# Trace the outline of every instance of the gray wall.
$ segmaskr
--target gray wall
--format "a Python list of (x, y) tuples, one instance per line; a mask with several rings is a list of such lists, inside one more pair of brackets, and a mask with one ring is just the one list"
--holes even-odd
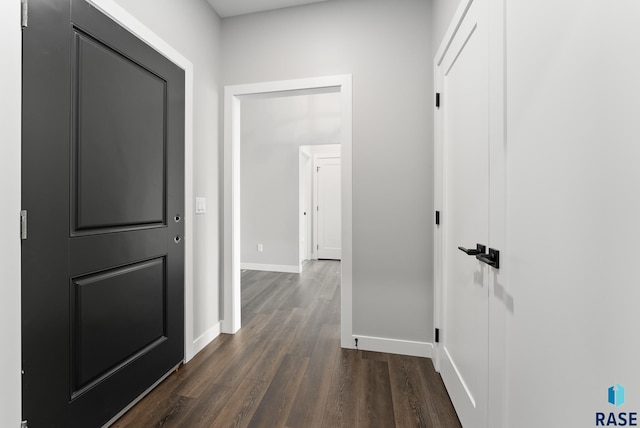
[(207, 214), (194, 216), (194, 273), (193, 306), (194, 316), (193, 337), (197, 338), (220, 321), (219, 303), (220, 287), (220, 262), (221, 254), (219, 222), (221, 151), (220, 144), (222, 132), (221, 117), (221, 67), (220, 60), (221, 26), (220, 19), (205, 0), (134, 0), (115, 0), (125, 9), (190, 61), (194, 67), (194, 99), (193, 106), (194, 128), (194, 166), (193, 175), (195, 195), (207, 198)]
[[(340, 93), (329, 93), (276, 98), (248, 99), (242, 100), (241, 150), (241, 262), (293, 266), (299, 266), (299, 145), (334, 144), (340, 140)], [(263, 243), (263, 253), (258, 253), (255, 247), (259, 243)]]
[(345, 0), (327, 2), (232, 18), (223, 20), (223, 84), (235, 84), (351, 73), (353, 78), (353, 334), (428, 342), (432, 340), (433, 314), (432, 251), (433, 195), (432, 58), (430, 2), (422, 0)]

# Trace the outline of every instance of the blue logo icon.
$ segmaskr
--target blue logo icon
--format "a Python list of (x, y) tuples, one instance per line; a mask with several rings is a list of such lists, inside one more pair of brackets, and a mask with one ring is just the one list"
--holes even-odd
[(618, 407), (624, 404), (625, 398), (625, 390), (623, 386), (617, 384), (608, 388), (608, 402), (614, 406)]

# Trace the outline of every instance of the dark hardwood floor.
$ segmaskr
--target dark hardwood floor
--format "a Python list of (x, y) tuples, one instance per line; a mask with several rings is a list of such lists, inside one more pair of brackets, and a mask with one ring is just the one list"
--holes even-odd
[(307, 263), (302, 274), (291, 274), (249, 271), (242, 272), (242, 329), (235, 335), (221, 335), (189, 362), (168, 378), (115, 423), (112, 427), (281, 427), (298, 428), (321, 427), (461, 427), (440, 377), (429, 359), (363, 351), (340, 349), (340, 263), (335, 261), (314, 261)]

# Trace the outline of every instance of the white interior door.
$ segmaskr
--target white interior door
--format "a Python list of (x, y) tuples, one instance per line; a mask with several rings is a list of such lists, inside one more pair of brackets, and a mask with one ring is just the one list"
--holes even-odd
[(312, 168), (310, 156), (305, 148), (301, 146), (300, 150), (299, 167), (299, 255), (300, 263), (310, 258), (310, 220), (311, 215), (310, 211), (311, 195), (311, 172)]
[(317, 255), (318, 259), (341, 259), (341, 160), (339, 157), (317, 158), (316, 167), (316, 201), (317, 235)]
[(442, 377), (463, 426), (467, 428), (487, 427), (489, 331), (489, 274), (491, 267), (457, 248), (475, 249), (477, 244), (489, 245), (489, 161), (488, 36), (486, 6), (486, 0), (474, 0), (453, 37), (440, 65), (436, 67), (436, 74), (442, 95), (440, 111), (443, 165), (442, 223), (442, 294), (441, 333), (439, 363)]

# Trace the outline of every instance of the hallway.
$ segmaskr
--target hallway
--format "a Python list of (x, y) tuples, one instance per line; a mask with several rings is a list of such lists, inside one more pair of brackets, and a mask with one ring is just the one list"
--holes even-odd
[(242, 329), (235, 335), (221, 335), (185, 366), (168, 378), (112, 426), (117, 427), (212, 427), (233, 426), (306, 428), (311, 427), (460, 427), (459, 422), (439, 376), (428, 359), (362, 351), (340, 349), (340, 263), (335, 261), (309, 261), (301, 274), (242, 271)]

